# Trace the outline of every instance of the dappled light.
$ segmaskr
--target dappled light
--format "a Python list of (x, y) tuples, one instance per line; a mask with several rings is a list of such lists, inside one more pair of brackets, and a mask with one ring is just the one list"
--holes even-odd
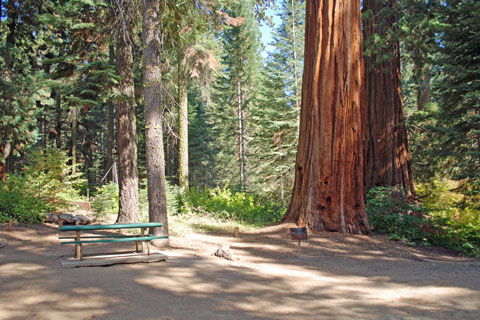
[[(420, 318), (449, 319), (453, 318), (474, 319), (479, 312), (480, 290), (480, 262), (407, 246), (401, 243), (389, 241), (384, 236), (346, 236), (330, 233), (309, 234), (309, 239), (303, 242), (301, 256), (297, 256), (296, 243), (289, 238), (286, 231), (290, 225), (282, 225), (240, 233), (239, 239), (228, 233), (191, 233), (188, 238), (171, 238), (171, 249), (162, 251), (170, 257), (166, 262), (116, 265), (107, 267), (64, 269), (60, 266), (59, 257), (73, 255), (73, 250), (53, 241), (57, 230), (48, 225), (17, 226), (14, 233), (5, 232), (7, 226), (1, 225), (0, 236), (7, 239), (8, 246), (0, 250), (0, 308), (5, 319), (37, 318), (42, 319), (82, 319), (94, 317), (104, 319), (132, 318), (141, 319), (281, 319), (345, 319), (350, 318), (383, 319), (386, 313), (391, 319)], [(214, 249), (221, 243), (230, 243), (234, 257), (232, 262), (212, 256)], [(109, 250), (125, 250), (124, 246), (109, 246)], [(96, 247), (86, 248), (92, 251), (101, 249)]]

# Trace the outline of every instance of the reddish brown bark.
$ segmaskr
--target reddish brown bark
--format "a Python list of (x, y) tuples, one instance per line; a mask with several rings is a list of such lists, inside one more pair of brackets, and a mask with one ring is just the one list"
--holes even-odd
[[(367, 136), (365, 154), (365, 193), (373, 186), (398, 186), (404, 189), (409, 196), (415, 194), (411, 173), (404, 114), (401, 86), (400, 53), (398, 42), (391, 42), (387, 49), (392, 58), (378, 62), (378, 55), (386, 56), (382, 53), (372, 53), (365, 58), (366, 78)], [(380, 1), (376, 0), (364, 0), (364, 10), (372, 10), (374, 18), (364, 22), (364, 36), (367, 44), (374, 34), (379, 34), (382, 38), (386, 38), (386, 34), (393, 28), (393, 22), (388, 19), (382, 19), (382, 23), (374, 20), (382, 18), (380, 12), (387, 7), (393, 7), (397, 0)]]
[(360, 21), (360, 1), (354, 0), (309, 0), (307, 4), (305, 50), (299, 142), (297, 153), (295, 183), (290, 204), (284, 218), (285, 221), (293, 221), (317, 230), (337, 231), (352, 233), (368, 233), (370, 229), (365, 212), (363, 181), (363, 160), (365, 128), (363, 62)]

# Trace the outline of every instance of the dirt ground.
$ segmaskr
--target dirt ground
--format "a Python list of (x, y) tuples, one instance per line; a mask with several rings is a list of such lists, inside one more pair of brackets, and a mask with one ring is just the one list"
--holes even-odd
[[(254, 232), (242, 233), (236, 239), (229, 233), (194, 233), (184, 238), (171, 238), (171, 248), (159, 251), (168, 254), (169, 260), (165, 262), (117, 265), (106, 267), (62, 268), (59, 259), (73, 255), (73, 246), (59, 244), (56, 225), (16, 225), (13, 232), (8, 232), (4, 223), (0, 228), (0, 238), (6, 239), (8, 245), (0, 250), (0, 319), (170, 319), (452, 319), (480, 319), (480, 260), (456, 257), (440, 250), (430, 250), (411, 247), (399, 242), (394, 242), (383, 236), (357, 236), (328, 233), (313, 234), (303, 243), (301, 257), (297, 257), (297, 244), (288, 238), (285, 225), (264, 228)], [(85, 246), (85, 253), (98, 253), (115, 250), (132, 250), (130, 242), (115, 245), (103, 244)], [(230, 244), (235, 260), (231, 261), (212, 256), (220, 244)]]

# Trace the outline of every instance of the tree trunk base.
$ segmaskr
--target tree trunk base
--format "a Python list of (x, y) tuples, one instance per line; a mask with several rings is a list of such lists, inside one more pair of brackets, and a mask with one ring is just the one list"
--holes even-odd
[(169, 247), (169, 239), (154, 239), (156, 240), (151, 240), (151, 245), (152, 245), (157, 248), (164, 248)]

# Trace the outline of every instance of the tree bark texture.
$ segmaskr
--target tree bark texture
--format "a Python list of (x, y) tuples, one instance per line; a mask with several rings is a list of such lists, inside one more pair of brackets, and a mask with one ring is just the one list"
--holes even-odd
[(361, 17), (359, 0), (324, 0), (320, 1), (308, 0), (306, 6), (306, 31), (299, 143), (297, 151), (295, 183), (290, 203), (283, 221), (294, 221), (301, 225), (317, 230), (335, 231), (362, 234), (370, 231), (365, 211), (363, 181), (363, 158), (365, 130), (363, 62), (360, 21)]
[(123, 31), (119, 32), (117, 36), (117, 73), (120, 77), (118, 88), (123, 97), (118, 103), (117, 108), (118, 132), (117, 131), (119, 183), (119, 212), (117, 220), (118, 223), (129, 223), (136, 222), (139, 210), (138, 199), (137, 147), (137, 142), (135, 116), (133, 65), (133, 46), (132, 39), (133, 35), (129, 23), (134, 23), (126, 21)]
[(187, 82), (188, 72), (186, 55), (184, 49), (179, 49), (178, 60), (178, 96), (179, 110), (178, 114), (179, 132), (179, 169), (178, 167), (179, 185), (182, 190), (188, 190), (189, 184), (189, 174), (188, 151), (188, 105)]
[[(415, 194), (412, 177), (405, 124), (401, 86), (400, 51), (398, 42), (392, 42), (388, 48), (391, 59), (376, 62), (379, 54), (372, 54), (365, 57), (366, 79), (367, 135), (365, 153), (365, 192), (375, 186), (398, 186), (404, 189), (409, 196)], [(385, 38), (387, 34), (393, 27), (393, 21), (386, 19), (379, 21), (374, 20), (381, 18), (380, 12), (388, 6), (392, 8), (397, 0), (390, 0), (386, 2), (377, 0), (364, 0), (364, 10), (372, 10), (374, 18), (370, 19), (364, 23), (364, 35), (366, 42), (376, 33)]]
[[(160, 17), (158, 0), (145, 0), (144, 5), (144, 17), (143, 36), (144, 50), (143, 63), (144, 71), (143, 76), (144, 86), (145, 123), (146, 157), (147, 169), (149, 212), (149, 221), (163, 223), (163, 228), (153, 228), (150, 232), (157, 236), (168, 236), (168, 225), (166, 199), (165, 164), (163, 138), (163, 128), (162, 126), (163, 116), (161, 84), (160, 49), (160, 35), (158, 31), (159, 21)], [(158, 246), (164, 246), (168, 245), (168, 240), (155, 240), (154, 244)]]

